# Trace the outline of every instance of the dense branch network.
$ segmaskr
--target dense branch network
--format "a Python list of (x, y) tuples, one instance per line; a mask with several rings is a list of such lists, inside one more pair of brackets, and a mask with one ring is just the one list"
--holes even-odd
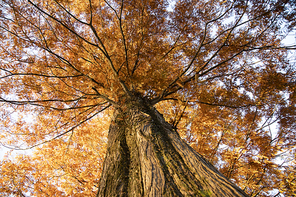
[[(259, 194), (266, 187), (257, 185), (270, 183), (262, 177), (274, 173), (283, 174), (272, 170), (266, 160), (272, 162), (275, 156), (281, 154), (277, 147), (281, 147), (285, 150), (295, 150), (293, 138), (295, 134), (295, 68), (288, 54), (295, 51), (295, 44), (283, 45), (282, 40), (295, 29), (295, 12), (292, 8), (296, 6), (293, 1), (258, 1), (254, 0), (206, 1), (183, 0), (171, 2), (161, 1), (86, 0), (82, 1), (50, 0), (5, 0), (0, 3), (0, 39), (4, 41), (0, 45), (0, 100), (3, 123), (3, 130), (11, 136), (18, 136), (26, 143), (18, 143), (17, 139), (0, 137), (11, 146), (15, 142), (18, 149), (20, 144), (33, 148), (61, 139), (66, 141), (86, 125), (104, 117), (112, 111), (125, 108), (132, 101), (145, 101), (148, 105), (156, 107), (195, 149), (209, 158), (226, 176), (246, 185), (255, 183), (253, 195)], [(11, 114), (29, 114), (33, 112), (40, 115), (35, 116), (36, 124), (31, 125), (22, 120), (18, 125)], [(259, 161), (262, 169), (255, 181), (250, 169), (244, 168), (245, 161), (260, 165), (254, 160)], [(240, 167), (244, 169), (244, 175), (239, 176), (237, 172)], [(275, 123), (279, 126), (277, 132), (270, 129)], [(225, 165), (220, 163), (218, 156), (225, 160)], [(262, 144), (271, 149), (268, 153)], [(78, 176), (73, 176), (79, 182)]]

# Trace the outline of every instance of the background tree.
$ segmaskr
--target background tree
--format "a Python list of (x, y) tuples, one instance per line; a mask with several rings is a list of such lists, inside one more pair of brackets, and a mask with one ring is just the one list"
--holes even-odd
[[(292, 195), (295, 191), (295, 111), (296, 103), (295, 68), (288, 51), (295, 49), (295, 45), (283, 46), (282, 40), (295, 29), (295, 1), (251, 0), (247, 1), (235, 0), (224, 1), (212, 0), (204, 1), (184, 0), (178, 1), (82, 0), (1, 0), (0, 5), (0, 36), (2, 41), (0, 45), (1, 131), (0, 136), (2, 145), (14, 149), (32, 149), (29, 155), (7, 156), (1, 161), (0, 195), (31, 196), (108, 196), (116, 195), (153, 196), (160, 193), (164, 196), (213, 196), (217, 195), (242, 196), (246, 193), (251, 196), (269, 196), (275, 188), (275, 194)], [(238, 185), (243, 191), (232, 184), (228, 179)], [(103, 161), (106, 154), (105, 166), (103, 171)], [(221, 171), (216, 170), (211, 163)]]

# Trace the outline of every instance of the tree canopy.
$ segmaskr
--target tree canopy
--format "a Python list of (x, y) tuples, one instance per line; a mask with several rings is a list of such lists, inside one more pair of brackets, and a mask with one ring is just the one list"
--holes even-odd
[(296, 190), (296, 115), (296, 68), (290, 53), (296, 48), (295, 44), (284, 44), (282, 41), (295, 30), (296, 12), (296, 1), (280, 0), (181, 0), (177, 1), (153, 0), (1, 0), (0, 5), (0, 115), (0, 141), (3, 146), (16, 150), (31, 150), (29, 154), (13, 156), (8, 155), (1, 161), (0, 176), (0, 194), (20, 196), (95, 196), (102, 169), (102, 162), (106, 152), (107, 134), (114, 109), (121, 106), (129, 96), (136, 94), (148, 101), (176, 128), (182, 138), (250, 196), (273, 196), (282, 194), (288, 196), (295, 194)]

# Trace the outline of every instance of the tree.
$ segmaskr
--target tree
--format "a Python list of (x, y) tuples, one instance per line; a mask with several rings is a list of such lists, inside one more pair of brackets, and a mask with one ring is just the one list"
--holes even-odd
[(271, 191), (289, 195), (295, 190), (295, 165), (295, 120), (296, 94), (295, 67), (289, 55), (290, 51), (295, 50), (295, 45), (283, 45), (282, 40), (295, 29), (295, 2), (278, 0), (232, 0), (226, 1), (210, 0), (206, 1), (184, 0), (177, 1), (151, 0), (74, 0), (2, 0), (0, 4), (1, 68), (1, 130), (0, 137), (2, 145), (14, 149), (30, 149), (31, 153), (11, 157), (7, 156), (1, 161), (0, 194), (19, 196), (214, 196), (269, 196)]

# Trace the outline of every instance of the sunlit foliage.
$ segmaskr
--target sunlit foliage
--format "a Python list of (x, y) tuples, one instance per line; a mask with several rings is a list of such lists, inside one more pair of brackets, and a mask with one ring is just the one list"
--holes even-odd
[(160, 111), (168, 121), (176, 127), (182, 137), (198, 152), (210, 161), (225, 175), (251, 196), (293, 195), (296, 191), (295, 169), (296, 123), (296, 73), (295, 62), (291, 61), (289, 53), (295, 49), (295, 45), (283, 44), (282, 40), (295, 30), (295, 1), (243, 0), (182, 0), (178, 1), (148, 0), (1, 0), (0, 5), (0, 103), (1, 110), (0, 141), (2, 145), (12, 149), (25, 149), (30, 151), (24, 155), (8, 155), (1, 160), (0, 177), (0, 195), (31, 196), (95, 196), (106, 150), (107, 134), (113, 110), (124, 103), (128, 95), (135, 94), (144, 97)]

